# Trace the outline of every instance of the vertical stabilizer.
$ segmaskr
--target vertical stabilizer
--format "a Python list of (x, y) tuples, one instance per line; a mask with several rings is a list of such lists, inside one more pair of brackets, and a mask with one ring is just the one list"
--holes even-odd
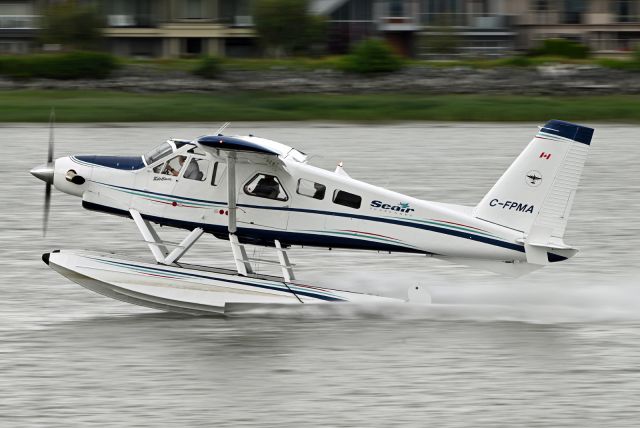
[(582, 171), (589, 149), (594, 129), (558, 120), (551, 120), (543, 126), (525, 149), (475, 208), (474, 214), (477, 218), (519, 231), (536, 241), (534, 244), (553, 242), (553, 238), (562, 238)]

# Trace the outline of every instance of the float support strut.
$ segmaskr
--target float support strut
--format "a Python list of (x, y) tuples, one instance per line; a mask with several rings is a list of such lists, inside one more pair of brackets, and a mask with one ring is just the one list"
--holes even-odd
[(293, 267), (290, 262), (286, 250), (281, 245), (280, 240), (274, 240), (277, 252), (278, 258), (282, 271), (285, 282), (291, 282), (295, 280), (295, 276), (293, 271)]
[(142, 218), (141, 214), (137, 210), (129, 209), (130, 214), (157, 262), (161, 264), (169, 265), (179, 260), (195, 243), (202, 235), (204, 231), (202, 228), (195, 228), (176, 246), (170, 254), (167, 248), (164, 241), (162, 241), (150, 222)]
[(153, 228), (150, 222), (144, 219), (137, 210), (131, 209), (129, 211), (135, 223), (149, 247), (154, 257), (158, 263), (163, 263), (168, 252), (166, 247)]
[(183, 240), (164, 260), (164, 264), (170, 264), (178, 261), (195, 243), (201, 236), (204, 232), (203, 228), (196, 228), (190, 232)]

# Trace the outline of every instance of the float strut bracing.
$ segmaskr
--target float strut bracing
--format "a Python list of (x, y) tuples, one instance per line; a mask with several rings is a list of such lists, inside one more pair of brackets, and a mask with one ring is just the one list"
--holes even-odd
[(169, 252), (166, 245), (168, 242), (162, 241), (150, 222), (142, 217), (138, 210), (130, 209), (129, 211), (144, 240), (148, 245), (154, 257), (158, 263), (168, 265), (177, 262), (195, 243), (202, 235), (204, 231), (202, 228), (194, 228), (179, 244), (175, 245), (173, 251)]

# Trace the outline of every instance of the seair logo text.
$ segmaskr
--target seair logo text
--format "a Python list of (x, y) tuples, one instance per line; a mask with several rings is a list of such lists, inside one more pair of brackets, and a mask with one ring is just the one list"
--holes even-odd
[(378, 200), (373, 200), (369, 205), (374, 208), (379, 208), (384, 210), (388, 210), (401, 213), (409, 213), (415, 211), (414, 209), (409, 207), (409, 203), (399, 203), (395, 205), (388, 204)]
[(523, 204), (519, 202), (511, 201), (500, 202), (498, 199), (492, 199), (488, 204), (493, 207), (498, 206), (506, 210), (514, 210), (519, 212), (532, 213), (534, 209), (534, 205)]

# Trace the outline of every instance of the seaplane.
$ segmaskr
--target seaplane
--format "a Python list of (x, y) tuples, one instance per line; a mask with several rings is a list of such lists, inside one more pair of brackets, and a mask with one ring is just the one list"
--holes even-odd
[[(366, 303), (394, 302), (400, 299), (321, 287), (297, 280), (288, 252), (296, 248), (344, 249), (417, 254), (500, 273), (518, 276), (574, 256), (578, 250), (564, 243), (563, 236), (594, 132), (592, 128), (558, 120), (547, 121), (497, 182), (474, 207), (421, 200), (353, 179), (340, 162), (334, 171), (314, 167), (305, 153), (281, 143), (252, 135), (225, 135), (226, 124), (214, 133), (191, 140), (171, 138), (140, 156), (74, 155), (53, 159), (53, 128), (51, 124), (47, 163), (32, 169), (30, 173), (46, 183), (44, 225), (46, 231), (52, 188), (80, 198), (83, 209), (125, 217), (134, 221), (153, 258), (123, 258), (114, 253), (61, 249), (43, 253), (42, 260), (56, 272), (94, 292), (125, 302), (166, 311), (198, 315), (227, 314), (240, 305), (292, 305), (346, 302)], [(228, 242), (235, 269), (190, 264), (180, 261), (205, 233)], [(187, 231), (181, 243), (164, 241), (155, 228), (159, 225)], [(409, 286), (407, 302), (428, 304), (431, 298), (423, 286)], [(250, 259), (247, 246), (269, 247), (277, 260)], [(255, 263), (270, 262), (280, 266), (281, 276), (256, 273)]]

